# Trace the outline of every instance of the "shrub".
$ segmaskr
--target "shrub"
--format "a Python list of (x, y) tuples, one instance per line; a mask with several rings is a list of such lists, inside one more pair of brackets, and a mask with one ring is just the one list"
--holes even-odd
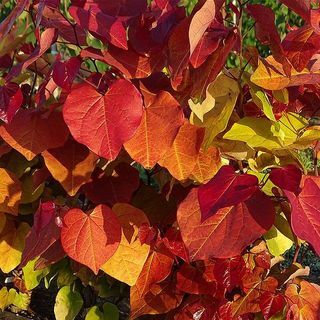
[[(4, 1), (1, 8), (0, 41), (0, 137), (0, 283), (0, 310), (37, 312), (48, 319), (164, 319), (168, 320), (247, 319), (320, 319), (320, 288), (309, 275), (311, 269), (298, 264), (307, 252), (313, 260), (320, 251), (320, 181), (318, 176), (320, 79), (319, 52), (320, 48), (319, 7), (311, 0), (251, 1), (201, 0), (197, 1), (159, 0), (103, 0), (45, 1)], [(289, 248), (294, 248), (290, 260), (284, 261)], [(55, 302), (43, 297), (54, 293)]]

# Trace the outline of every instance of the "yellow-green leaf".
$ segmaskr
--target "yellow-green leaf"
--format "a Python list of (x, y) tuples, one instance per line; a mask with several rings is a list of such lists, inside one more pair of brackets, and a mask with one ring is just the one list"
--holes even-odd
[(282, 147), (277, 137), (275, 137), (271, 130), (272, 123), (269, 119), (262, 118), (245, 117), (233, 125), (231, 129), (224, 135), (224, 139), (239, 141), (243, 141), (253, 148), (258, 148), (262, 150), (271, 150), (278, 149)]
[[(203, 120), (201, 120), (201, 115), (199, 118), (194, 111), (190, 117), (190, 122), (198, 126), (206, 128), (204, 141), (203, 146), (206, 150), (212, 143), (214, 139), (218, 134), (226, 129), (228, 123), (236, 103), (239, 94), (239, 90), (238, 83), (231, 78), (221, 73), (214, 82), (209, 85), (207, 91), (207, 96), (205, 101), (210, 101), (207, 103), (212, 103), (214, 98), (215, 103), (213, 107), (210, 111), (203, 114)], [(200, 106), (192, 107), (199, 109)], [(210, 106), (206, 106), (207, 110)]]
[(266, 239), (267, 246), (270, 252), (274, 256), (279, 256), (283, 254), (286, 250), (290, 249), (293, 244), (294, 238), (289, 224), (285, 217), (281, 214), (276, 216), (275, 225), (264, 235), (265, 241)]
[(77, 291), (73, 291), (70, 286), (65, 286), (59, 290), (58, 294), (57, 294), (54, 308), (54, 312), (56, 319), (57, 320), (73, 320), (81, 310), (83, 304), (83, 300), (81, 296)]

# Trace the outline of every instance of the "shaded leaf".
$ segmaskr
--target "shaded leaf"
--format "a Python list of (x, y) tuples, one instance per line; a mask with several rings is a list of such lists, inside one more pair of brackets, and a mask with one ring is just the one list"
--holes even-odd
[(98, 157), (87, 149), (84, 145), (78, 143), (72, 139), (70, 139), (60, 148), (46, 150), (42, 154), (46, 166), (54, 178), (55, 179), (60, 182), (63, 187), (70, 196), (74, 196), (82, 185), (88, 182), (95, 167)]
[(73, 291), (70, 286), (66, 286), (62, 288), (61, 288), (58, 293), (56, 297), (56, 299), (54, 307), (54, 313), (57, 320), (73, 320), (81, 310), (83, 304), (83, 300), (81, 296), (77, 291)]
[(143, 211), (140, 210), (128, 204), (120, 204), (120, 203), (113, 206), (112, 210), (117, 216), (122, 228), (122, 234), (119, 246), (113, 256), (100, 268), (114, 278), (131, 286), (135, 284), (148, 257), (150, 247), (146, 244), (141, 244), (138, 235), (140, 226), (144, 223), (149, 223), (149, 222)]
[(27, 109), (20, 109), (10, 124), (0, 127), (0, 135), (10, 146), (19, 152), (28, 160), (32, 160), (35, 156), (48, 149), (62, 146), (68, 138), (68, 129), (63, 121), (61, 113), (57, 112), (53, 112), (50, 114), (46, 114), (42, 113), (37, 110)]

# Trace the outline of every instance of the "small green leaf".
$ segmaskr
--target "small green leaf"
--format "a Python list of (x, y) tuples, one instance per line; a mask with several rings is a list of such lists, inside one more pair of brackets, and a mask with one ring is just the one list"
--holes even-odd
[(61, 288), (58, 293), (56, 297), (56, 300), (54, 308), (54, 312), (56, 319), (57, 320), (73, 320), (81, 310), (83, 304), (83, 300), (81, 296), (78, 292), (72, 290), (70, 286), (66, 286), (62, 288)]

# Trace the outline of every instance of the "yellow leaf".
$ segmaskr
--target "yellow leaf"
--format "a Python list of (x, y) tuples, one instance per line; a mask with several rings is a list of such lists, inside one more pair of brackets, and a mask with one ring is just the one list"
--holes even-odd
[(131, 286), (135, 284), (140, 274), (149, 254), (150, 246), (145, 244), (141, 245), (138, 235), (140, 226), (145, 223), (149, 224), (148, 219), (142, 210), (136, 208), (128, 204), (120, 203), (113, 206), (112, 210), (117, 216), (122, 227), (122, 234), (120, 243), (118, 248), (114, 255), (102, 266), (102, 270), (111, 276)]
[(0, 178), (1, 176), (0, 183), (0, 211), (10, 213), (16, 215), (18, 214), (18, 208), (21, 197), (21, 184), (19, 180), (10, 172), (5, 169), (0, 168)]
[(294, 237), (292, 233), (291, 228), (288, 222), (283, 214), (281, 214), (276, 216), (275, 225), (264, 235), (265, 241), (266, 239), (267, 246), (270, 252), (274, 256), (279, 256), (283, 254), (287, 250), (291, 248), (294, 242)]
[(254, 157), (256, 152), (244, 142), (240, 141), (236, 141), (221, 139), (215, 139), (214, 143), (213, 145), (219, 148), (219, 149), (224, 157), (230, 158), (241, 161), (243, 160), (247, 160)]
[[(220, 74), (215, 81), (208, 86), (206, 99), (204, 102), (205, 104), (207, 99), (208, 104), (212, 103), (213, 99), (215, 100), (215, 104), (210, 111), (203, 114), (203, 121), (193, 112), (190, 117), (190, 122), (200, 127), (206, 127), (204, 142), (203, 146), (205, 149), (212, 145), (214, 138), (221, 132), (225, 130), (227, 126), (237, 100), (239, 93), (239, 89), (238, 84), (234, 79), (230, 78), (223, 74)], [(204, 107), (208, 109), (209, 105)], [(195, 108), (200, 108), (200, 106)]]
[(22, 252), (24, 248), (26, 235), (27, 235), (30, 229), (29, 224), (22, 222), (17, 229), (13, 220), (7, 218), (6, 224), (0, 236), (0, 269), (5, 273), (9, 273), (17, 267), (21, 261)]
[(7, 287), (2, 287), (0, 290), (0, 310), (4, 311), (7, 307), (11, 305), (15, 305), (18, 308), (23, 310), (27, 310), (31, 300), (29, 294), (19, 293), (14, 289), (12, 288), (8, 291)]
[(207, 89), (206, 95), (206, 99), (201, 103), (194, 103), (191, 98), (188, 102), (190, 108), (195, 116), (198, 117), (201, 122), (204, 122), (204, 115), (206, 114), (214, 108), (215, 104), (215, 98), (214, 98)]

